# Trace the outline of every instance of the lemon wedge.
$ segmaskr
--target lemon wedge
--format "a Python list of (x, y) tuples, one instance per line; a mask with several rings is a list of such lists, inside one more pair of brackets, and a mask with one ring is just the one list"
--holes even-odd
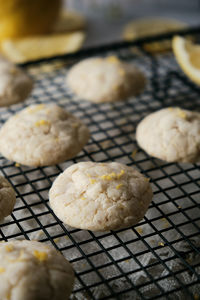
[(72, 11), (62, 11), (60, 16), (53, 29), (53, 32), (57, 33), (70, 32), (84, 30), (86, 27), (87, 23), (85, 17), (80, 14), (76, 12)]
[(181, 68), (188, 77), (193, 81), (198, 84), (200, 84), (200, 45), (195, 45), (192, 41), (179, 36), (175, 36), (172, 41), (173, 52), (174, 52), (177, 61)]
[(54, 25), (58, 18), (61, 8), (62, 0), (0, 0), (0, 40), (7, 38), (15, 38), (32, 35), (36, 35), (50, 33)]
[(11, 61), (15, 63), (23, 63), (25, 62), (64, 54), (74, 52), (80, 49), (83, 43), (86, 35), (82, 32), (75, 32), (73, 33), (68, 33), (47, 35), (35, 36), (17, 39), (7, 39), (2, 41), (1, 46), (1, 51), (4, 56)]
[[(163, 34), (183, 29), (187, 27), (187, 24), (184, 23), (173, 19), (150, 18), (148, 19), (139, 19), (131, 22), (126, 25), (123, 32), (123, 36), (125, 40), (134, 40), (139, 38), (143, 38), (155, 35)], [(155, 53), (156, 52), (161, 52), (166, 51), (171, 49), (171, 41), (169, 40), (163, 40), (165, 41), (161, 41), (149, 43), (144, 45), (144, 47), (147, 51)]]

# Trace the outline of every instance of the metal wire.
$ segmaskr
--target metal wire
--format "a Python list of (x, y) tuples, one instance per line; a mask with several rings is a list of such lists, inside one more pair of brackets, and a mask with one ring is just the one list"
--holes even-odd
[[(135, 52), (128, 44), (121, 44), (117, 46), (102, 47), (88, 52), (84, 51), (78, 55), (71, 55), (65, 58), (37, 63), (27, 64), (27, 69), (35, 81), (35, 88), (31, 97), (23, 104), (14, 105), (9, 108), (1, 108), (0, 115), (0, 122), (3, 123), (17, 111), (32, 103), (43, 103), (56, 102), (83, 120), (89, 127), (92, 135), (91, 140), (81, 153), (74, 159), (52, 167), (33, 168), (21, 166), (16, 167), (14, 163), (0, 156), (1, 172), (14, 186), (18, 201), (13, 213), (0, 226), (0, 240), (21, 239), (31, 239), (36, 238), (43, 242), (50, 243), (64, 254), (72, 262), (76, 275), (76, 282), (74, 293), (78, 299), (162, 299), (195, 299), (194, 291), (200, 288), (198, 268), (200, 264), (199, 260), (190, 260), (200, 254), (199, 232), (200, 228), (199, 200), (200, 196), (200, 172), (198, 164), (179, 164), (163, 162), (149, 156), (137, 146), (135, 139), (135, 127), (143, 117), (156, 110), (169, 106), (179, 106), (186, 109), (197, 110), (200, 106), (200, 89), (186, 78), (175, 62), (172, 54), (168, 53), (152, 56), (142, 50), (142, 43), (135, 44)], [(73, 163), (86, 160), (97, 161), (118, 161), (135, 167), (151, 179), (151, 183), (154, 191), (154, 199), (144, 219), (137, 226), (113, 232), (97, 233), (70, 228), (62, 223), (55, 215), (49, 206), (48, 199), (48, 191), (57, 175)], [(110, 104), (93, 104), (87, 101), (79, 100), (66, 88), (64, 78), (69, 67), (81, 58), (92, 54), (97, 55), (107, 55), (111, 53), (117, 55), (121, 58), (140, 67), (148, 77), (148, 85), (144, 93), (135, 98), (131, 98), (126, 101)], [(164, 281), (172, 278), (175, 283), (166, 288)], [(186, 273), (191, 279), (187, 283), (182, 281)], [(172, 265), (177, 260), (179, 264), (179, 268), (173, 270)], [(144, 258), (151, 254), (151, 260), (145, 265)], [(160, 276), (155, 275), (154, 270), (163, 269)], [(134, 280), (141, 273), (144, 280)], [(138, 151), (133, 158), (132, 153)], [(101, 289), (101, 293), (96, 294)]]

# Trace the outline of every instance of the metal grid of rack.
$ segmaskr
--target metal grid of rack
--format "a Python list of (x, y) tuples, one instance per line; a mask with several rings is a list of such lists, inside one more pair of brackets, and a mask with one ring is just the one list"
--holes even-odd
[[(18, 166), (0, 156), (1, 173), (8, 178), (14, 187), (17, 195), (17, 203), (12, 215), (4, 220), (0, 225), (0, 240), (23, 239), (35, 239), (52, 244), (71, 262), (75, 270), (76, 280), (73, 295), (74, 299), (195, 299), (200, 293), (200, 241), (199, 237), (200, 223), (199, 205), (200, 195), (200, 169), (198, 164), (179, 164), (163, 162), (149, 156), (139, 148), (135, 140), (135, 127), (143, 117), (156, 110), (169, 106), (177, 106), (197, 111), (200, 107), (200, 88), (191, 83), (183, 74), (177, 65), (172, 54), (168, 53), (153, 56), (143, 51), (140, 42), (135, 48), (136, 52), (125, 42), (117, 47), (111, 46), (67, 56), (62, 59), (52, 60), (28, 65), (27, 69), (35, 81), (35, 88), (31, 97), (24, 103), (1, 109), (0, 114), (0, 120), (1, 124), (17, 111), (32, 103), (43, 103), (56, 102), (81, 119), (89, 128), (91, 132), (91, 138), (88, 144), (76, 158), (55, 166), (36, 168)], [(133, 166), (150, 178), (154, 193), (154, 198), (145, 217), (140, 223), (133, 227), (113, 232), (100, 233), (80, 230), (69, 227), (60, 222), (49, 207), (48, 198), (48, 191), (54, 179), (67, 167), (76, 162), (89, 160), (96, 161), (117, 161)], [(114, 54), (129, 62), (138, 65), (144, 72), (148, 80), (148, 84), (144, 92), (135, 98), (131, 98), (126, 101), (109, 104), (93, 104), (87, 101), (76, 99), (65, 86), (65, 78), (68, 68), (82, 57), (92, 55), (103, 55)]]

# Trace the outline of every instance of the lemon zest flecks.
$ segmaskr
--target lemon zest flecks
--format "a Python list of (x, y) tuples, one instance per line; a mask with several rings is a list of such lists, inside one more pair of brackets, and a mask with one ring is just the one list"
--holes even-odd
[(48, 256), (46, 252), (42, 252), (37, 250), (35, 250), (33, 254), (34, 254), (34, 258), (35, 256), (38, 260), (38, 261), (42, 262), (47, 260)]
[(11, 252), (15, 249), (14, 248), (12, 244), (10, 245), (6, 245), (5, 248), (7, 252)]
[(106, 180), (120, 179), (124, 174), (126, 172), (123, 170), (121, 170), (120, 173), (116, 174), (118, 173), (112, 172), (112, 173), (100, 176), (101, 179)]
[(51, 123), (49, 121), (45, 120), (40, 120), (36, 122), (35, 125), (37, 127), (45, 125), (49, 125)]
[(118, 58), (116, 56), (112, 55), (112, 56), (107, 57), (107, 61), (108, 61), (115, 64), (120, 62)]
[(136, 231), (140, 234), (144, 233), (143, 232), (143, 229), (141, 227), (137, 227), (139, 228), (136, 228)]
[(1, 273), (5, 272), (5, 268), (1, 267), (0, 268), (0, 273)]
[(187, 115), (183, 110), (179, 109), (178, 108), (178, 112), (177, 112), (179, 117), (183, 119), (186, 119)]
[(81, 200), (85, 200), (86, 198), (85, 197), (81, 197)]
[(118, 190), (124, 185), (122, 184), (118, 184), (116, 187), (117, 191)]
[(90, 183), (93, 184), (96, 182), (96, 179), (94, 179), (90, 178)]

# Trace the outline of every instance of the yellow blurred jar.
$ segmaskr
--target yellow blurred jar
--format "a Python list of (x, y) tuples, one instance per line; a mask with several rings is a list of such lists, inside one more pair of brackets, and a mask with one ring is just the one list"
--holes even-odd
[(42, 34), (50, 32), (59, 14), (61, 6), (62, 0), (0, 0), (0, 40), (7, 38), (12, 38), (25, 36), (32, 35)]

